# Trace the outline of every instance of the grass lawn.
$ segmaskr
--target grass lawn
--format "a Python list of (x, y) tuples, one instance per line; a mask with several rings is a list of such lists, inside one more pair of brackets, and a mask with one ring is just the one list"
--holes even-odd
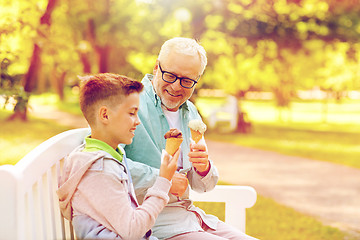
[[(359, 238), (349, 235), (335, 228), (324, 225), (320, 222), (311, 217), (298, 212), (290, 208), (277, 203), (272, 199), (263, 197), (258, 194), (257, 202), (253, 207), (246, 210), (246, 233), (259, 239), (266, 240), (355, 240)], [(219, 219), (224, 220), (224, 203), (215, 203), (195, 202), (195, 205), (203, 209), (206, 213), (213, 214), (219, 217)]]
[(83, 116), (82, 115), (79, 103), (79, 97), (76, 88), (73, 90), (66, 88), (64, 92), (65, 97), (65, 101), (59, 101), (59, 96), (53, 93), (45, 93), (38, 95), (31, 95), (29, 105), (35, 104), (40, 105), (51, 105), (56, 107), (60, 110), (77, 115)]
[[(339, 102), (335, 100), (330, 100), (325, 104), (321, 101), (295, 101), (291, 102), (290, 107), (281, 109), (275, 107), (274, 101), (243, 101), (241, 104), (243, 109), (248, 112), (250, 118), (256, 122), (267, 123), (288, 123), (293, 124), (300, 123), (308, 127), (314, 124), (313, 128), (325, 130), (337, 130), (336, 126), (340, 126), (340, 130), (354, 131), (353, 130), (360, 132), (360, 100), (352, 100), (346, 99)], [(355, 125), (356, 129), (351, 129)], [(324, 109), (326, 109), (326, 114), (324, 113)]]
[(26, 123), (19, 121), (6, 121), (6, 119), (11, 113), (7, 111), (0, 110), (0, 137), (0, 144), (1, 148), (0, 155), (0, 165), (7, 164), (14, 164), (18, 161), (23, 157), (35, 147), (45, 140), (55, 135), (68, 129), (67, 127), (61, 126), (49, 121), (42, 120), (31, 118)]

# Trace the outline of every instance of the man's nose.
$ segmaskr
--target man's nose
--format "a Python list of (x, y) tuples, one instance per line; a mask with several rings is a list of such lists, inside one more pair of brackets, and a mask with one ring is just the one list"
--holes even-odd
[(180, 79), (177, 79), (173, 84), (172, 82), (172, 86), (173, 90), (177, 91), (182, 90), (182, 87), (180, 83)]

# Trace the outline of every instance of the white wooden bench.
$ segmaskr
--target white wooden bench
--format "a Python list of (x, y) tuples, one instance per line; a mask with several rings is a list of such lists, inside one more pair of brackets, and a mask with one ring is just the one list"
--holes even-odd
[[(58, 182), (58, 177), (62, 168), (62, 159), (76, 147), (82, 143), (85, 136), (89, 133), (89, 129), (84, 128), (67, 131), (59, 134), (49, 139), (38, 146), (15, 165), (6, 165), (0, 166), (0, 239), (9, 240), (25, 240), (73, 239), (75, 238), (73, 232), (71, 224), (61, 216), (58, 204), (58, 199), (56, 193)], [(218, 185), (213, 191), (202, 194), (191, 192), (191, 198), (196, 201), (215, 202), (225, 202), (225, 222), (226, 222), (245, 231), (245, 209), (253, 206), (256, 201), (256, 193), (253, 188), (245, 186), (224, 186)]]
[(224, 104), (219, 107), (213, 109), (208, 118), (209, 128), (213, 128), (212, 129), (216, 128), (217, 124), (224, 122), (229, 124), (229, 130), (232, 131), (236, 130), (237, 125), (238, 121), (238, 116), (239, 112), (238, 103), (236, 97), (230, 95), (228, 96), (227, 96), (225, 101)]

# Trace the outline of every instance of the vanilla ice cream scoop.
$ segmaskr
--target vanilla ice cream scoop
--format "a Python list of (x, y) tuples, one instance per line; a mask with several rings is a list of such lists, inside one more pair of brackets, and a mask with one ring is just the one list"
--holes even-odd
[(199, 142), (207, 128), (205, 124), (200, 120), (190, 120), (188, 126), (190, 128), (191, 132), (192, 139), (197, 143)]

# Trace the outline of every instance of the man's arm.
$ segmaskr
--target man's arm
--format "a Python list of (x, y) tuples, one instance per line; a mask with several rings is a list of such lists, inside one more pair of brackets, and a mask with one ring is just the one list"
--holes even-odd
[(188, 173), (188, 177), (190, 185), (192, 189), (198, 192), (206, 192), (212, 190), (215, 186), (218, 180), (218, 172), (212, 161), (209, 158), (206, 144), (203, 138), (198, 144), (192, 143), (190, 147), (190, 151), (188, 155), (189, 156), (189, 160), (193, 165), (192, 169)]
[(218, 181), (218, 177), (219, 175), (217, 169), (213, 164), (211, 160), (209, 160), (210, 164), (209, 172), (208, 172), (206, 176), (201, 176), (194, 168), (188, 172), (188, 175), (189, 183), (191, 187), (194, 191), (201, 192), (207, 192), (215, 188), (216, 185)]

